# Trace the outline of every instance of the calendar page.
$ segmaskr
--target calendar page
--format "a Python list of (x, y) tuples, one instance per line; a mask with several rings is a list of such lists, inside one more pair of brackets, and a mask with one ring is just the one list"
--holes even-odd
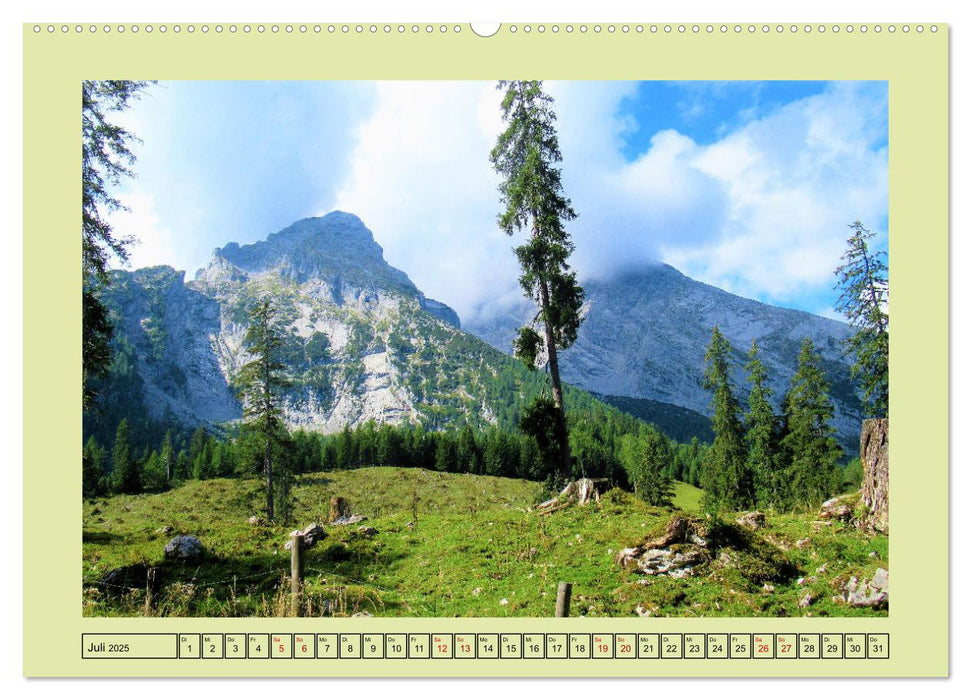
[(609, 23), (225, 23), (29, 23), (24, 26), (24, 674), (35, 676), (938, 676), (948, 674), (948, 30), (947, 24)]

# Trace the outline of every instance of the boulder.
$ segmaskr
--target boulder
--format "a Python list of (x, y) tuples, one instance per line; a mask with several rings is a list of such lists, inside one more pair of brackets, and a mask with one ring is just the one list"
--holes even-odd
[(302, 546), (305, 550), (309, 548), (326, 537), (326, 533), (321, 525), (317, 523), (311, 523), (302, 530), (295, 530), (290, 533), (290, 537), (283, 547), (288, 550), (291, 548), (293, 536), (299, 536), (302, 540)]
[(851, 577), (843, 587), (844, 594), (843, 599), (850, 605), (856, 607), (866, 607), (876, 609), (883, 609), (889, 607), (889, 572), (879, 567), (874, 575), (869, 581), (864, 580), (861, 584), (856, 577)]
[(200, 540), (196, 536), (190, 535), (181, 535), (173, 538), (169, 541), (165, 547), (164, 552), (165, 557), (169, 559), (189, 560), (201, 557), (206, 552)]
[(745, 513), (736, 520), (737, 524), (754, 531), (764, 528), (766, 524), (766, 517), (764, 513), (760, 511), (755, 511), (753, 512)]
[(337, 526), (350, 525), (365, 521), (367, 520), (367, 516), (357, 514), (353, 515), (339, 517), (330, 522), (332, 526)]
[(861, 526), (883, 533), (889, 533), (889, 419), (868, 419), (863, 422), (860, 439), (860, 458), (864, 474), (861, 490), (861, 500), (866, 509), (866, 515), (861, 521)]
[(823, 503), (820, 510), (820, 517), (826, 520), (848, 520), (852, 518), (853, 513), (853, 509), (846, 497), (838, 497), (827, 500)]

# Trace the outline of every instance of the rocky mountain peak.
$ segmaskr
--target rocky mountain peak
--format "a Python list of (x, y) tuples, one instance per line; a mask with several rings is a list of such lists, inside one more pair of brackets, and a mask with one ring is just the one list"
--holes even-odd
[(197, 275), (197, 279), (209, 276), (210, 271), (234, 268), (237, 273), (256, 275), (273, 272), (301, 283), (312, 279), (331, 281), (337, 279), (363, 289), (391, 288), (397, 291), (414, 293), (418, 291), (406, 274), (392, 267), (384, 260), (383, 251), (371, 232), (357, 216), (343, 211), (334, 211), (324, 216), (302, 219), (256, 243), (243, 245), (233, 242), (215, 250), (208, 268)]

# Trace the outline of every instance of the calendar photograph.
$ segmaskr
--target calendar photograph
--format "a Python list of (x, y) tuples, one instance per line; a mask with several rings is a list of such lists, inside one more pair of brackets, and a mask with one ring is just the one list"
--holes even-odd
[(78, 86), (82, 144), (81, 441), (76, 479), (81, 517), (81, 614), (85, 617), (772, 618), (889, 617), (890, 226), (887, 80), (502, 81), (327, 81), (85, 80)]

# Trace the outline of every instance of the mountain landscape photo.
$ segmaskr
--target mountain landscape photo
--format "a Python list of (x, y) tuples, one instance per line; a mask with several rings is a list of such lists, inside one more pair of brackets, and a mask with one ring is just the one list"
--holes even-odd
[[(519, 82), (495, 85), (448, 85), (458, 120), (493, 107), (496, 123), (484, 127), (475, 167), (462, 171), (467, 142), (440, 163), (411, 148), (381, 167), (372, 160), (368, 138), (385, 145), (384, 99), (405, 133), (423, 112), (400, 86), (378, 86), (373, 111), (355, 133), (356, 151), (333, 157), (335, 205), (311, 215), (299, 200), (321, 196), (300, 173), (311, 166), (306, 149), (285, 150), (285, 127), (272, 157), (293, 166), (258, 196), (243, 170), (189, 189), (170, 181), (180, 155), (157, 155), (148, 144), (179, 131), (180, 99), (209, 99), (206, 86), (144, 83), (85, 83), (100, 118), (132, 109), (145, 146), (132, 167), (146, 176), (136, 192), (92, 187), (85, 213), (84, 376), (82, 473), (83, 609), (85, 615), (236, 616), (552, 616), (560, 581), (572, 582), (574, 614), (593, 616), (712, 616), (887, 615), (889, 561), (885, 487), (867, 488), (886, 453), (861, 448), (861, 433), (886, 443), (886, 376), (878, 363), (886, 338), (886, 301), (856, 311), (858, 282), (885, 299), (879, 235), (845, 217), (881, 212), (879, 195), (829, 204), (840, 223), (824, 245), (817, 212), (800, 258), (759, 229), (740, 229), (738, 214), (768, 222), (780, 199), (796, 201), (778, 182), (757, 194), (777, 150), (802, 148), (801, 196), (825, 197), (838, 154), (818, 149), (804, 120), (841, 112), (845, 100), (866, 95), (878, 110), (886, 91), (838, 84), (730, 88), (701, 97), (679, 86), (625, 86), (610, 104), (634, 124), (643, 99), (711, 99), (725, 121), (703, 127), (672, 107), (671, 118), (686, 134), (643, 121), (644, 136), (604, 121), (625, 143), (610, 166), (588, 151), (591, 126), (580, 86)], [(232, 88), (312, 106), (319, 90), (359, 88), (267, 83)], [(623, 191), (644, 181), (662, 193), (646, 207)], [(878, 155), (884, 146), (878, 119), (857, 137)], [(562, 141), (530, 141), (533, 127), (551, 128), (555, 108)], [(755, 94), (762, 111), (746, 124), (729, 120)], [(247, 118), (214, 101), (219, 118), (245, 131)], [(271, 226), (261, 216), (294, 207), (305, 211)], [(303, 550), (299, 584), (291, 582), (291, 547)], [(91, 130), (85, 147), (110, 153), (112, 147)], [(138, 111), (144, 99), (162, 100), (153, 114)], [(416, 93), (437, 97), (435, 86), (413, 84)], [(213, 149), (224, 135), (201, 135)]]

